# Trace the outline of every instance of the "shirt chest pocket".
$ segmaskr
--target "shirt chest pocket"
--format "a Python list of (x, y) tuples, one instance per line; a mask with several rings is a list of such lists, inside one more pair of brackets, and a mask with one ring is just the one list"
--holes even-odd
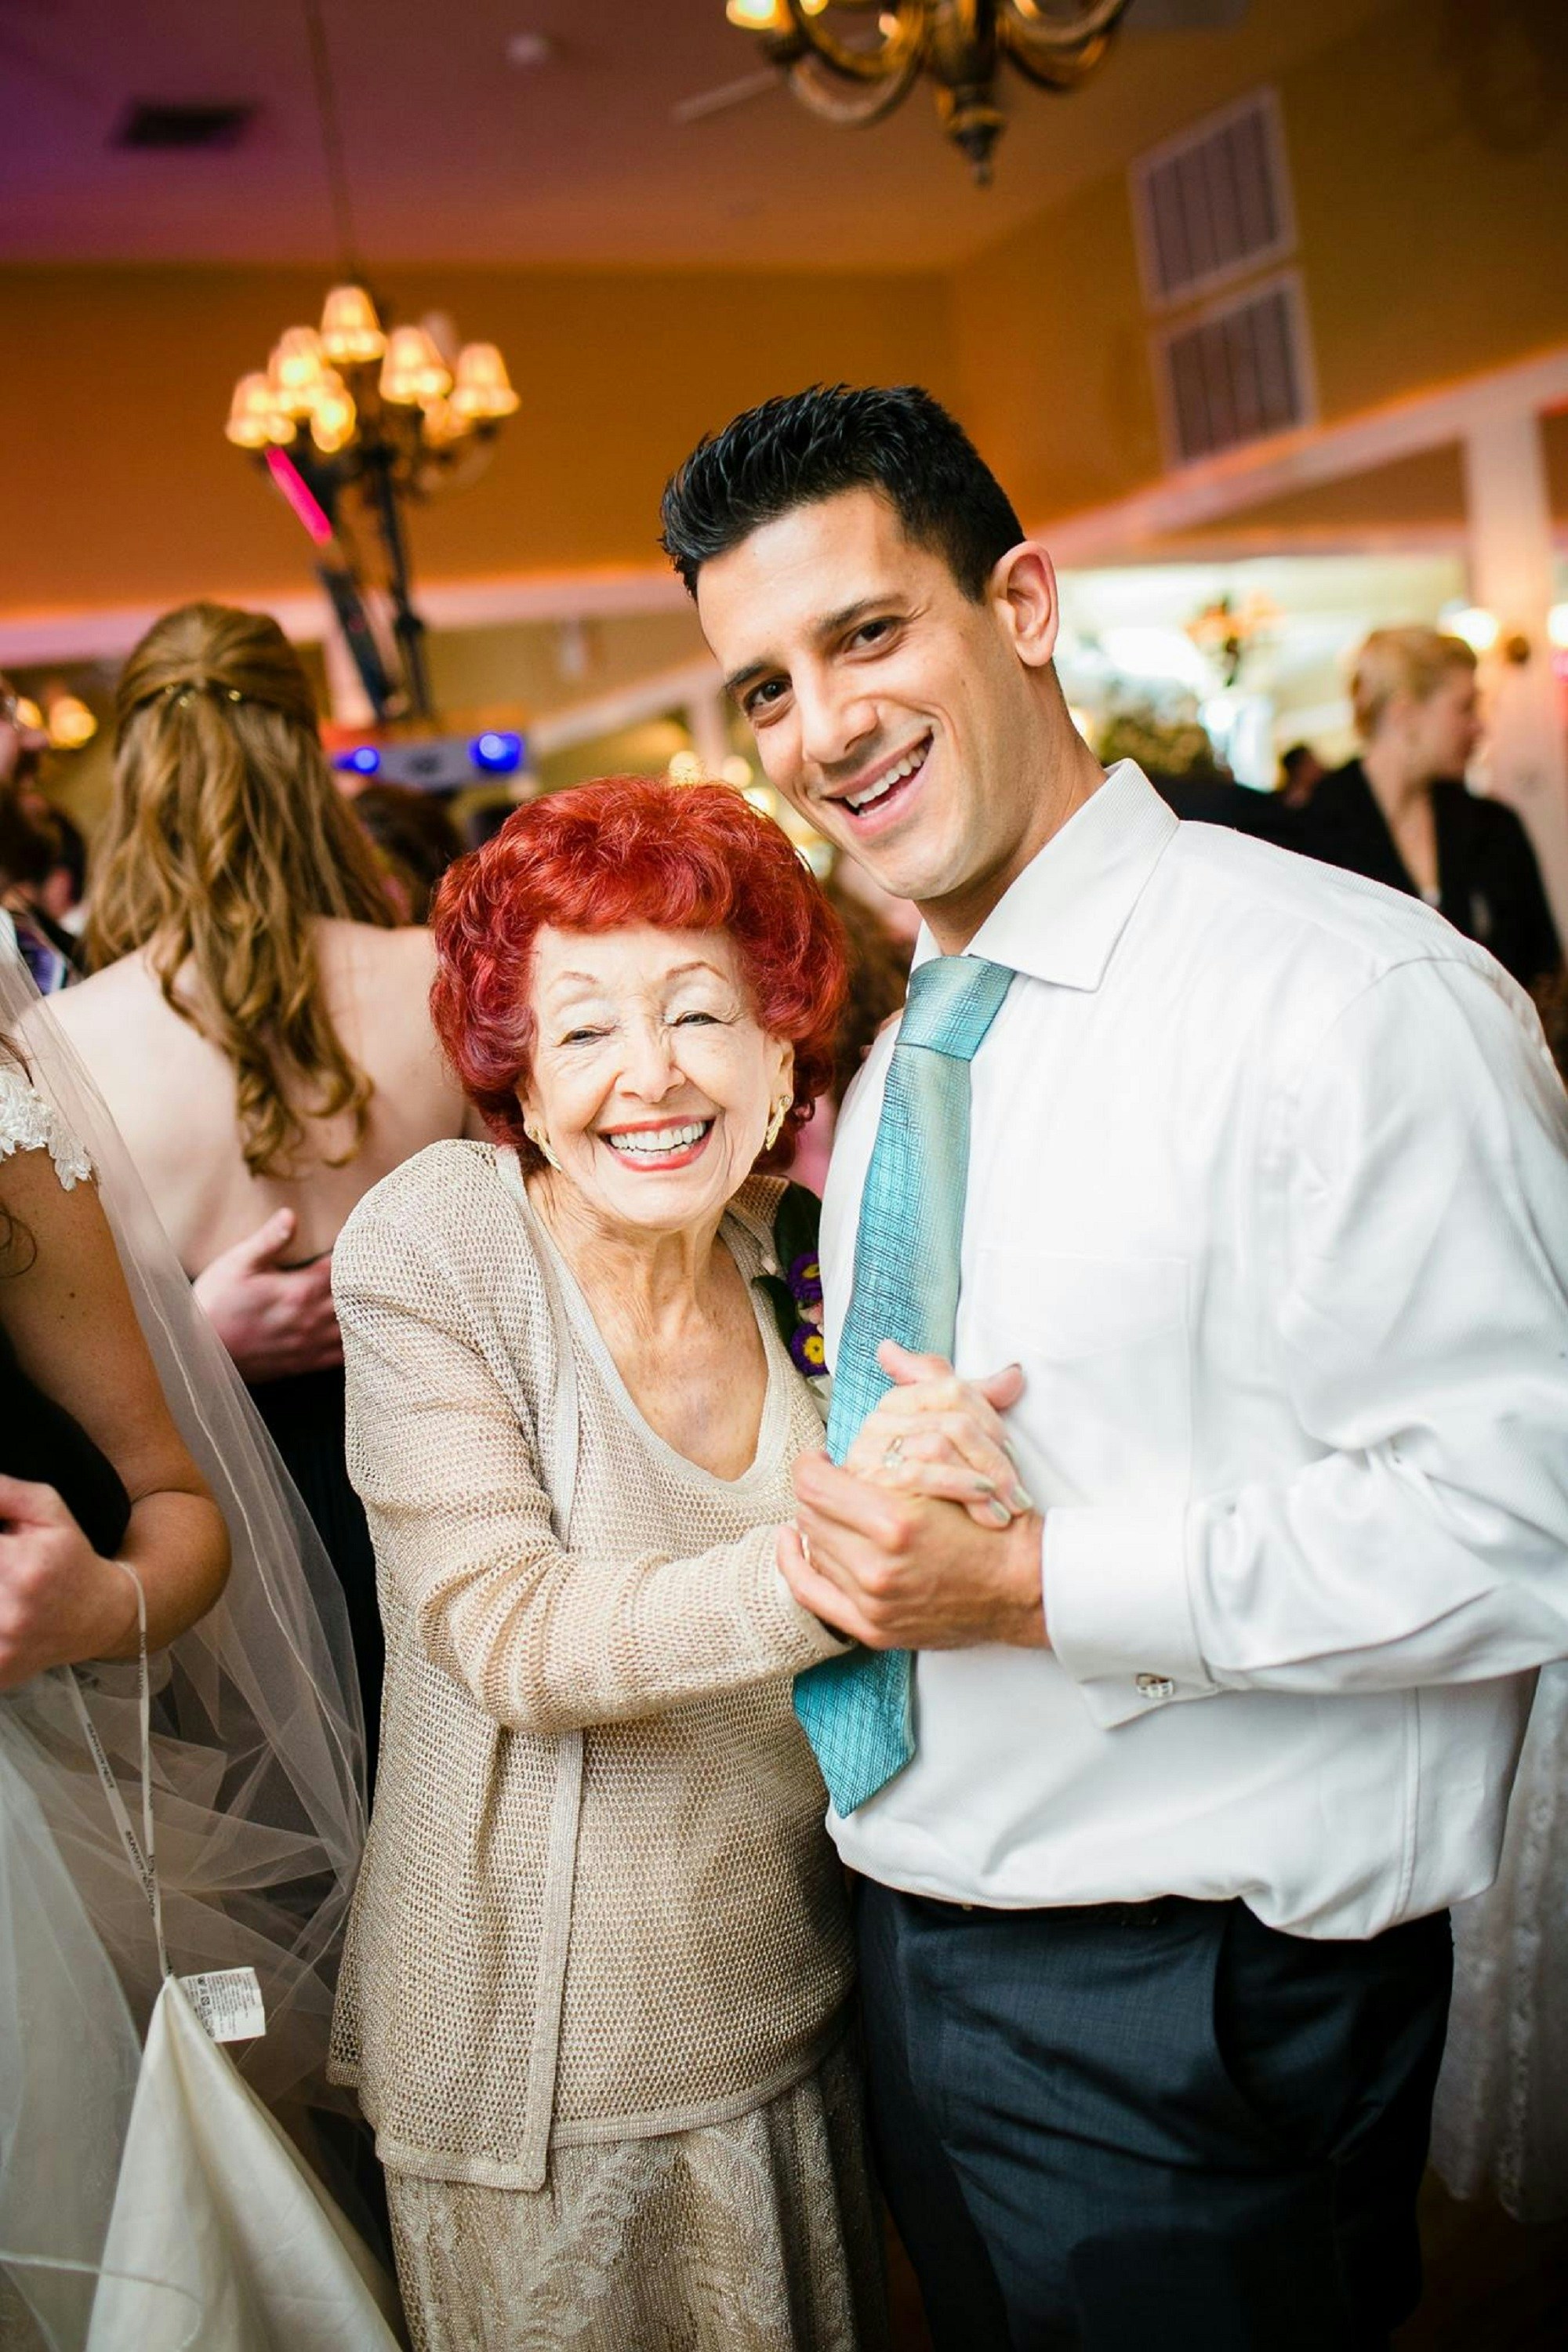
[(982, 1248), (976, 1255), (973, 1283), (959, 1311), (963, 1369), (987, 1371), (1013, 1360), (1022, 1363), (1028, 1385), (1008, 1421), (1026, 1481), (1037, 1504), (1181, 1503), (1188, 1497), (1192, 1455), (1192, 1407), (1186, 1262), (1175, 1257), (1105, 1258)]

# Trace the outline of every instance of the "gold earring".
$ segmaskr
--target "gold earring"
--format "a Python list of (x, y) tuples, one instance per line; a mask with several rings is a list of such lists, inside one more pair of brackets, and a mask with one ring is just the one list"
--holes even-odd
[(524, 1132), (550, 1166), (559, 1171), (563, 1165), (552, 1149), (547, 1134), (544, 1130), (525, 1118), (524, 1123)]
[(765, 1134), (763, 1150), (771, 1150), (777, 1140), (793, 1101), (793, 1096), (784, 1096), (774, 1104), (772, 1117)]

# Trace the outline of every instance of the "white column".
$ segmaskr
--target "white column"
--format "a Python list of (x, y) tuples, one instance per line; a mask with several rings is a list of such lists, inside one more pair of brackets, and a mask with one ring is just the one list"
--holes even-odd
[(695, 750), (702, 763), (704, 775), (717, 779), (729, 751), (725, 702), (721, 689), (716, 686), (710, 693), (692, 696), (688, 705), (688, 719)]
[(1489, 729), (1488, 788), (1517, 808), (1531, 832), (1560, 929), (1568, 937), (1568, 738), (1547, 635), (1547, 616), (1554, 588), (1552, 517), (1542, 433), (1533, 409), (1487, 420), (1471, 427), (1463, 442), (1469, 546), (1470, 593), (1502, 624), (1500, 646), (1511, 635), (1522, 635), (1531, 649), (1526, 663), (1509, 662), (1496, 650), (1483, 665)]

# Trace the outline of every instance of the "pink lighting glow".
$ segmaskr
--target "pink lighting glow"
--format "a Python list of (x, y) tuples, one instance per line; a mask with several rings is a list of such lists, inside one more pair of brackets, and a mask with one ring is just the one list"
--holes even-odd
[(329, 544), (333, 537), (332, 524), (284, 450), (274, 445), (265, 451), (265, 462), (278, 487), (315, 543), (320, 546)]

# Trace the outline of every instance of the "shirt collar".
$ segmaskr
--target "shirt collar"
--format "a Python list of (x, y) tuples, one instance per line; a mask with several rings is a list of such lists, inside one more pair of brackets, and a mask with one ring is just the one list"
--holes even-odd
[[(1098, 987), (1120, 936), (1179, 822), (1131, 760), (1112, 766), (1102, 783), (1015, 880), (964, 951), (1048, 982), (1090, 992)], [(917, 965), (940, 953), (927, 928), (921, 924), (913, 960)]]

